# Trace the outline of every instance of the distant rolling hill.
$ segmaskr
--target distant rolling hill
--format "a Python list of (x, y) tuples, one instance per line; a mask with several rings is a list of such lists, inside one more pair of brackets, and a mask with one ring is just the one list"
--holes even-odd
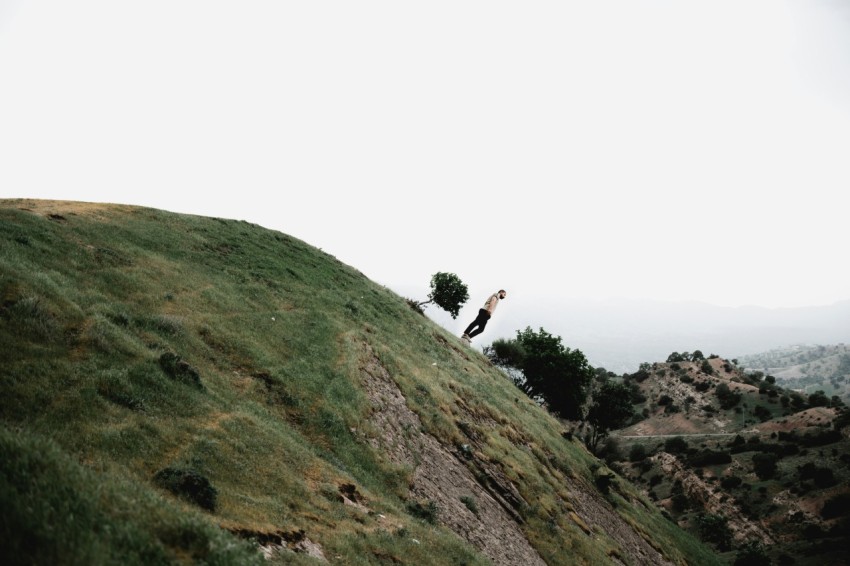
[(750, 541), (752, 563), (795, 564), (847, 564), (846, 541), (850, 531), (850, 414), (844, 402), (817, 392), (809, 396), (786, 387), (788, 382), (757, 372), (748, 372), (725, 358), (694, 359), (648, 364), (624, 379), (640, 394), (634, 424), (615, 432), (606, 457), (613, 466), (646, 490), (647, 495), (680, 525), (713, 541), (720, 548)]

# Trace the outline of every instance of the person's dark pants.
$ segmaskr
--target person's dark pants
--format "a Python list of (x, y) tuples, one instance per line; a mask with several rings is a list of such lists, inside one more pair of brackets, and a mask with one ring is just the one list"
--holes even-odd
[(470, 338), (474, 337), (482, 333), (487, 323), (491, 317), (490, 313), (484, 309), (480, 309), (477, 317), (467, 328), (465, 332)]

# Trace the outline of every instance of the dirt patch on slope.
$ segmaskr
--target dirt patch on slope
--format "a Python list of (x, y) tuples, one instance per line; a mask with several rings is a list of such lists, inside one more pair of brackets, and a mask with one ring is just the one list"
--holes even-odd
[(0, 199), (0, 206), (12, 207), (31, 212), (47, 217), (52, 220), (60, 222), (66, 220), (67, 216), (79, 215), (84, 216), (96, 216), (118, 210), (129, 211), (135, 207), (125, 205), (70, 201), (31, 199)]
[[(628, 553), (628, 557), (623, 563), (651, 566), (673, 564), (642, 537), (639, 532), (623, 519), (611, 506), (598, 491), (587, 486), (582, 486), (576, 479), (567, 477), (565, 482), (570, 491), (570, 503), (576, 514), (582, 520), (578, 524), (591, 535), (594, 527), (600, 529), (612, 539), (618, 543), (621, 549)], [(617, 556), (611, 556), (612, 559), (618, 559)]]
[(483, 553), (496, 565), (513, 566), (520, 564), (528, 566), (545, 566), (545, 562), (524, 536), (515, 519), (491, 493), (480, 485), (467, 467), (435, 438), (423, 432), (419, 417), (407, 406), (405, 397), (384, 367), (367, 346), (361, 373), (364, 386), (372, 402), (373, 411), (369, 421), (380, 435), (368, 441), (397, 464), (414, 469), (411, 490), (412, 498), (436, 504), (438, 520)]
[(761, 423), (753, 427), (753, 432), (767, 433), (774, 432), (798, 432), (810, 427), (819, 427), (823, 428), (829, 426), (836, 416), (836, 412), (833, 408), (819, 407), (809, 409), (787, 416)]

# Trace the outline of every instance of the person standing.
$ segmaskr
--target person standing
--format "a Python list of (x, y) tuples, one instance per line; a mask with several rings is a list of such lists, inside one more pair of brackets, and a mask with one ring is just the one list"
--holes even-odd
[(472, 338), (482, 333), (496, 308), (499, 302), (506, 297), (506, 291), (503, 288), (489, 297), (485, 303), (483, 308), (479, 309), (479, 312), (476, 318), (466, 329), (462, 336), (463, 339), (468, 341)]

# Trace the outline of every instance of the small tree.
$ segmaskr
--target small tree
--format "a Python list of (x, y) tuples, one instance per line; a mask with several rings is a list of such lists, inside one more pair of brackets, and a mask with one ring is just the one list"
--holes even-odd
[(731, 549), (732, 533), (728, 525), (728, 521), (723, 515), (705, 514), (699, 516), (696, 521), (700, 536), (703, 541), (714, 544), (720, 551), (724, 552)]
[(688, 447), (687, 441), (685, 441), (681, 436), (677, 436), (668, 439), (665, 441), (664, 446), (665, 451), (672, 454), (679, 454), (687, 451)]
[(564, 347), (559, 336), (554, 336), (541, 328), (537, 333), (529, 327), (522, 331), (517, 331), (517, 339), (509, 341), (495, 341), (487, 356), (496, 364), (506, 368), (514, 368), (522, 373), (521, 380), (512, 375), (513, 380), (529, 397), (545, 402), (550, 411), (567, 420), (581, 420), (583, 416), (582, 408), (587, 398), (589, 387), (596, 373), (580, 350), (574, 350)]
[(733, 408), (740, 402), (741, 394), (737, 392), (733, 392), (729, 386), (725, 383), (721, 383), (715, 388), (715, 393), (720, 403), (722, 409), (727, 410)]
[(770, 453), (757, 453), (753, 455), (752, 460), (754, 471), (759, 478), (759, 479), (764, 480), (772, 478), (776, 474), (777, 468), (777, 455)]
[(445, 310), (451, 315), (453, 319), (457, 318), (460, 308), (469, 298), (467, 287), (456, 274), (450, 273), (438, 272), (433, 275), (430, 282), (431, 292), (428, 296), (428, 300), (418, 303), (419, 307), (432, 303)]
[(600, 387), (593, 397), (593, 401), (587, 416), (587, 422), (591, 428), (588, 445), (591, 451), (595, 453), (598, 445), (601, 440), (607, 437), (610, 431), (625, 426), (632, 417), (634, 412), (631, 402), (630, 388), (621, 383), (606, 381)]
[(742, 546), (738, 551), (733, 566), (771, 566), (772, 563), (763, 545), (757, 541), (751, 541)]
[(685, 357), (681, 354), (677, 352), (672, 352), (668, 357), (666, 361), (668, 363), (682, 362), (686, 361)]

